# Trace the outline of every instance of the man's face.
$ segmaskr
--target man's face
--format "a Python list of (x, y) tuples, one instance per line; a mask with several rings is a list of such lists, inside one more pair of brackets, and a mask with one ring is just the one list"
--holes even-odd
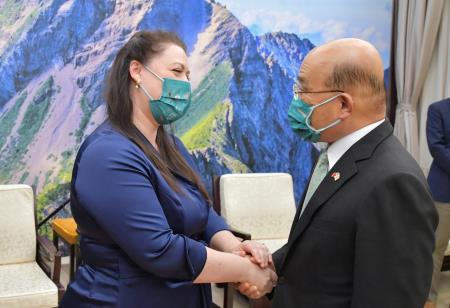
[[(313, 106), (318, 104), (339, 94), (338, 89), (332, 89), (325, 86), (325, 81), (331, 73), (331, 65), (312, 57), (306, 57), (301, 67), (297, 80), (297, 86), (299, 89), (299, 97), (306, 103)], [(328, 103), (315, 109), (311, 116), (311, 124), (315, 129), (319, 129), (325, 127), (338, 119), (340, 107), (340, 96)], [(333, 131), (335, 127), (322, 131), (320, 141), (325, 142), (333, 142)]]

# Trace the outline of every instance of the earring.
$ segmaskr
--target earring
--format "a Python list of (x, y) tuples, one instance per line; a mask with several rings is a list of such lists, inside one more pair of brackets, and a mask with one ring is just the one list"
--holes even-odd
[(137, 88), (141, 87), (140, 86), (141, 81), (139, 79), (137, 82), (136, 80), (136, 84), (135, 87)]

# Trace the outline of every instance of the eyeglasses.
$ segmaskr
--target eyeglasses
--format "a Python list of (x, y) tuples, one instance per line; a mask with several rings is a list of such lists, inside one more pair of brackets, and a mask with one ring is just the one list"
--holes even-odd
[(299, 85), (295, 83), (293, 86), (293, 90), (294, 98), (297, 99), (298, 99), (301, 94), (305, 94), (312, 93), (310, 94), (323, 93), (328, 93), (335, 92), (344, 93), (344, 91), (340, 90), (329, 90), (311, 91), (301, 91)]

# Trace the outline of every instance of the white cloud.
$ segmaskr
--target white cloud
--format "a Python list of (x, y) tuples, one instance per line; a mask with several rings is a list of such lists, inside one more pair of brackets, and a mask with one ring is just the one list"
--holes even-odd
[(322, 29), (318, 30), (321, 32), (325, 42), (326, 42), (340, 38), (348, 37), (348, 25), (347, 23), (334, 20), (330, 20), (323, 24)]
[[(336, 5), (331, 10), (322, 10), (322, 6), (318, 4), (316, 8), (309, 7), (306, 9), (301, 10), (297, 2), (295, 6), (291, 0), (285, 0), (285, 5), (281, 5), (282, 1), (274, 3), (273, 0), (248, 0), (244, 1), (238, 0), (218, 0), (227, 5), (227, 6), (239, 19), (243, 24), (249, 27), (257, 34), (278, 31), (295, 33), (301, 37), (307, 36), (312, 39), (314, 44), (321, 44), (333, 40), (346, 37), (353, 37), (370, 41), (380, 52), (386, 62), (389, 58), (390, 38), (390, 12), (391, 8), (388, 0), (384, 4), (374, 0), (370, 2), (370, 7), (360, 7), (350, 15), (342, 14), (342, 10), (345, 10), (345, 5)], [(293, 9), (294, 6), (299, 9)]]
[(354, 37), (366, 40), (371, 42), (381, 51), (387, 50), (389, 46), (389, 33), (384, 34), (372, 25), (365, 28), (357, 27), (348, 23), (348, 22), (332, 19), (322, 22), (314, 20), (299, 12), (280, 11), (256, 9), (246, 11), (240, 15), (240, 19), (243, 24), (248, 26), (252, 25), (256, 25), (264, 32), (280, 31), (289, 32), (300, 34), (313, 33), (320, 33), (324, 42), (346, 37)]
[(354, 37), (362, 39), (370, 42), (381, 52), (383, 52), (388, 51), (390, 46), (389, 33), (387, 35), (378, 30), (373, 26), (369, 26), (369, 27), (362, 29), (354, 29), (352, 33), (352, 37)]
[(258, 25), (262, 30), (267, 32), (272, 31), (280, 31), (291, 32), (299, 34), (310, 33), (322, 33), (326, 41), (338, 38), (344, 36), (348, 31), (348, 25), (347, 23), (335, 20), (329, 20), (324, 23), (316, 21), (299, 12), (280, 11), (256, 9), (257, 10), (247, 10), (238, 17), (244, 25)]

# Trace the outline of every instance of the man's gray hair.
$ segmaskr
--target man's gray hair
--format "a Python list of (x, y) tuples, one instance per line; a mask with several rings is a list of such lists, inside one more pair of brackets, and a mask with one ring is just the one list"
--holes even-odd
[(334, 89), (338, 89), (342, 90), (349, 87), (356, 88), (365, 88), (371, 90), (374, 95), (385, 94), (385, 90), (383, 80), (380, 80), (376, 75), (360, 66), (353, 64), (337, 64), (334, 68), (330, 76), (325, 83), (327, 87)]

